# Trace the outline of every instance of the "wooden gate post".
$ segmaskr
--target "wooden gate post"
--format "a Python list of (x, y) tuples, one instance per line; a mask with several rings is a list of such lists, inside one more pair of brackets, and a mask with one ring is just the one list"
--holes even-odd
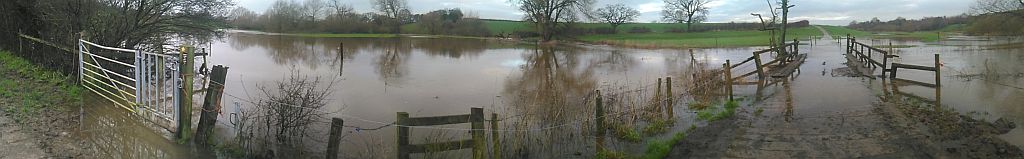
[(340, 145), (342, 130), (344, 123), (343, 119), (339, 118), (332, 118), (328, 144), (327, 150), (327, 154), (326, 158), (329, 159), (337, 159)]
[(500, 159), (501, 157), (501, 149), (500, 136), (498, 131), (498, 116), (496, 113), (492, 113), (492, 117), (490, 121), (492, 138), (492, 158), (495, 159)]
[(486, 154), (486, 140), (484, 132), (484, 117), (483, 108), (471, 108), (471, 126), (472, 130), (471, 133), (473, 141), (473, 159), (481, 159), (485, 158)]
[(209, 142), (209, 139), (212, 135), (215, 124), (221, 109), (221, 100), (225, 85), (224, 85), (228, 68), (221, 65), (217, 65), (212, 68), (211, 77), (211, 82), (207, 88), (206, 95), (202, 109), (199, 124), (196, 131), (195, 140), (196, 144), (203, 146), (208, 146)]
[(182, 80), (182, 84), (180, 90), (180, 104), (178, 110), (178, 124), (176, 136), (182, 144), (187, 141), (192, 133), (191, 128), (191, 119), (193, 100), (192, 102), (194, 67), (194, 47), (190, 46), (182, 46), (181, 55), (179, 65), (179, 69)]
[(409, 114), (405, 112), (397, 112), (396, 127), (397, 125), (397, 154), (398, 154), (397, 158), (402, 159), (408, 159), (410, 158), (408, 146), (409, 146), (409, 127), (407, 127), (408, 124)]

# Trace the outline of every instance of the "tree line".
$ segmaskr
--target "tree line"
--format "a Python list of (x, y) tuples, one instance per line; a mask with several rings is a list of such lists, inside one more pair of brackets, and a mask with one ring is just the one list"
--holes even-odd
[(969, 12), (957, 16), (929, 17), (911, 20), (901, 17), (888, 21), (882, 21), (877, 18), (862, 22), (853, 21), (847, 26), (854, 29), (868, 31), (904, 31), (908, 32), (921, 31), (931, 31), (943, 29), (948, 26), (960, 24), (967, 25), (963, 29), (966, 33), (976, 35), (1020, 35), (1024, 34), (1024, 22), (1024, 0), (977, 0), (971, 7)]
[[(406, 0), (373, 0), (376, 12), (358, 13), (349, 5), (345, 4), (339, 0), (312, 0), (294, 1), (276, 0), (269, 9), (262, 13), (257, 13), (242, 7), (231, 10), (229, 22), (239, 29), (256, 30), (272, 32), (363, 33), (386, 33), (390, 34), (407, 33), (440, 34), (478, 36), (485, 36), (490, 34), (481, 20), (458, 9), (443, 9), (421, 14), (412, 14)], [(403, 28), (403, 26), (411, 26), (411, 28)]]

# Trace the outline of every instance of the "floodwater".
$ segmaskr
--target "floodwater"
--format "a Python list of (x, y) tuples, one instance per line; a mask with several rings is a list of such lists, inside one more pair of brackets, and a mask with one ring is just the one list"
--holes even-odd
[[(594, 115), (594, 89), (613, 95), (606, 111), (625, 113), (655, 96), (656, 78), (673, 77), (672, 91), (677, 94), (695, 83), (695, 75), (702, 71), (717, 69), (727, 60), (735, 63), (749, 57), (751, 52), (765, 48), (761, 47), (698, 49), (690, 50), (662, 49), (656, 50), (570, 44), (556, 47), (540, 47), (530, 44), (495, 40), (437, 38), (312, 38), (232, 32), (214, 42), (208, 65), (224, 65), (229, 67), (221, 115), (216, 128), (220, 142), (231, 142), (238, 133), (236, 113), (252, 108), (263, 95), (261, 87), (271, 88), (294, 73), (322, 79), (321, 88), (330, 88), (326, 107), (318, 111), (326, 113), (325, 118), (313, 123), (300, 153), (315, 157), (325, 153), (329, 117), (345, 119), (341, 156), (356, 158), (393, 158), (396, 153), (396, 130), (390, 123), (396, 122), (396, 112), (407, 112), (413, 117), (468, 114), (473, 107), (483, 108), (488, 120), (494, 112), (500, 120), (498, 128), (501, 138), (503, 156), (542, 158), (593, 158), (595, 148), (591, 122)], [(990, 121), (1004, 117), (1016, 123), (1024, 123), (1024, 109), (1019, 107), (1024, 100), (1023, 53), (1021, 48), (1008, 48), (999, 44), (1020, 43), (1021, 39), (997, 39), (984, 41), (962, 40), (941, 42), (891, 41), (895, 45), (912, 45), (916, 47), (895, 49), (899, 57), (895, 62), (931, 66), (934, 52), (943, 56), (941, 102), (962, 114)], [(826, 40), (803, 41), (800, 49), (811, 56), (792, 80), (758, 89), (752, 86), (738, 86), (734, 88), (738, 97), (746, 99), (744, 105), (759, 101), (750, 99), (781, 97), (787, 114), (825, 114), (850, 107), (871, 105), (882, 91), (881, 82), (865, 78), (837, 77), (828, 72), (844, 66), (843, 52)], [(124, 143), (153, 143), (106, 150), (109, 155), (126, 157), (179, 156), (184, 148), (162, 148), (174, 144), (150, 140), (159, 138), (120, 133), (88, 133), (89, 138), (105, 145), (112, 140)], [(469, 123), (413, 128), (409, 137), (412, 144), (469, 139)], [(706, 123), (695, 120), (694, 110), (688, 110), (686, 105), (703, 99), (681, 96), (672, 105), (677, 120), (668, 132), (644, 137), (663, 139), (692, 125), (701, 126)], [(612, 139), (606, 147), (641, 154), (647, 144)], [(1024, 144), (1024, 130), (1019, 127), (1000, 137), (1020, 147)], [(900, 70), (900, 78), (928, 81), (934, 78), (931, 73)], [(912, 87), (900, 88), (907, 92), (933, 98), (934, 89)], [(423, 157), (467, 157), (471, 151), (460, 150)], [(99, 127), (127, 120), (114, 118), (97, 118), (91, 122)], [(642, 116), (617, 116), (610, 120), (645, 121)], [(869, 44), (888, 44), (888, 40), (865, 40)], [(733, 73), (752, 71), (752, 67), (738, 67)]]
[[(567, 142), (556, 144), (554, 137), (545, 140), (552, 142), (549, 147), (572, 147), (576, 148), (546, 149), (542, 146), (526, 146), (517, 156), (581, 157), (593, 155), (593, 142), (578, 135), (588, 133), (579, 129), (590, 129), (573, 123), (590, 122), (593, 116), (593, 91), (601, 89), (609, 93), (620, 91), (646, 97), (653, 93), (657, 78), (675, 76), (675, 86), (682, 86), (694, 69), (709, 67), (720, 68), (724, 60), (740, 61), (759, 48), (733, 48), (693, 50), (692, 59), (690, 50), (649, 50), (614, 48), (603, 46), (565, 46), (542, 48), (531, 45), (505, 41), (470, 39), (424, 38), (307, 38), (239, 33), (230, 33), (227, 37), (213, 44), (211, 63), (229, 66), (225, 99), (225, 114), (252, 107), (251, 99), (261, 94), (257, 87), (273, 84), (294, 72), (335, 82), (324, 111), (333, 113), (327, 116), (345, 119), (346, 138), (341, 149), (349, 156), (393, 156), (395, 130), (389, 126), (379, 130), (370, 130), (396, 121), (396, 112), (407, 112), (414, 117), (468, 114), (471, 107), (484, 108), (485, 114), (497, 113), (502, 118), (514, 118), (501, 123), (501, 127), (510, 126), (508, 137), (526, 130), (570, 124), (579, 134), (562, 136), (582, 141), (578, 143)], [(412, 143), (422, 143), (425, 137), (439, 134), (454, 135), (453, 139), (467, 139), (466, 131), (450, 131), (443, 128), (469, 128), (469, 124), (441, 125), (437, 128), (412, 128)], [(692, 116), (692, 112), (683, 111), (683, 104), (676, 104), (677, 116)], [(311, 152), (323, 152), (323, 144), (314, 144)], [(675, 128), (683, 129), (691, 122), (677, 122)], [(642, 89), (639, 93), (627, 90)], [(675, 103), (685, 103), (683, 98)], [(222, 117), (221, 121), (231, 120)], [(690, 61), (701, 61), (695, 64)]]

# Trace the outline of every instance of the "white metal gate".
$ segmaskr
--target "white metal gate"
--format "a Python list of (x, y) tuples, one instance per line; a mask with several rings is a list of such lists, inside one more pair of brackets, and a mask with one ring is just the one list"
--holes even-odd
[(180, 90), (181, 80), (178, 68), (180, 64), (178, 57), (146, 52), (138, 50), (110, 47), (100, 45), (83, 40), (79, 40), (79, 60), (80, 83), (87, 89), (120, 107), (135, 113), (148, 120), (168, 129), (173, 130), (177, 125), (181, 94)]

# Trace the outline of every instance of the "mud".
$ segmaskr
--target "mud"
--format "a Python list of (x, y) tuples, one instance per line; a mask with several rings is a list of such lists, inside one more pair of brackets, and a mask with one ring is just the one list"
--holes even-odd
[(0, 131), (4, 144), (0, 145), (0, 158), (90, 158), (88, 148), (83, 141), (76, 138), (74, 133), (78, 128), (79, 119), (78, 106), (79, 102), (73, 97), (63, 97), (56, 94), (64, 94), (58, 86), (30, 79), (10, 70), (0, 68), (0, 72), (3, 76), (20, 82), (17, 87), (7, 88), (12, 92), (24, 93), (29, 92), (39, 92), (44, 94), (41, 100), (45, 102), (42, 106), (33, 112), (17, 111), (19, 107), (27, 101), (24, 96), (0, 96), (0, 121)]

